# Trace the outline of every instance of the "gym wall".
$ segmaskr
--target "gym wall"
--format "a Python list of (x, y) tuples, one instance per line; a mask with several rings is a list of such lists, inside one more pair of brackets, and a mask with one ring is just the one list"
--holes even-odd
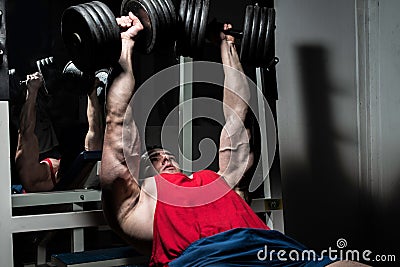
[[(399, 105), (400, 63), (400, 19), (396, 12), (400, 7), (400, 2), (396, 0), (340, 0), (336, 1), (322, 0), (276, 0), (275, 4), (277, 13), (276, 54), (280, 59), (277, 70), (279, 100), (278, 105), (278, 131), (279, 135), (286, 233), (304, 242), (311, 247), (321, 249), (336, 248), (336, 241), (340, 238), (345, 238), (350, 249), (369, 249), (375, 253), (396, 254), (398, 260), (399, 220), (399, 204), (400, 174), (398, 160), (400, 153), (398, 138), (400, 134)], [(388, 263), (381, 266), (392, 266)]]

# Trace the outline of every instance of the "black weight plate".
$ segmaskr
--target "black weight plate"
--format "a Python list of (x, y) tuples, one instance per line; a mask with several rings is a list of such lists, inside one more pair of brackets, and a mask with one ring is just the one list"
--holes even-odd
[(147, 54), (151, 53), (154, 48), (156, 40), (157, 32), (158, 18), (154, 10), (145, 2), (133, 0), (124, 0), (121, 5), (121, 15), (126, 16), (131, 11), (134, 15), (138, 17), (142, 24), (144, 28), (139, 34), (136, 45), (134, 46), (140, 51)]
[(161, 11), (165, 19), (165, 23), (162, 28), (167, 30), (168, 29), (170, 24), (171, 24), (171, 16), (169, 8), (164, 0), (156, 0), (161, 8)]
[(243, 36), (241, 44), (240, 57), (240, 59), (244, 62), (247, 60), (249, 52), (250, 46), (250, 39), (251, 37), (250, 33), (252, 26), (253, 17), (254, 7), (250, 5), (249, 5), (247, 6), (246, 7), (245, 18), (243, 30)]
[(97, 1), (93, 1), (93, 2), (88, 3), (95, 13), (96, 13), (99, 20), (100, 21), (98, 26), (100, 29), (103, 36), (104, 45), (108, 47), (110, 40), (111, 37), (112, 39), (112, 32), (110, 32), (114, 29), (109, 25), (108, 17), (106, 13), (105, 8), (108, 8), (106, 5), (104, 8), (104, 4), (101, 4), (103, 3)]
[(161, 46), (159, 45), (163, 45), (163, 40), (165, 40), (165, 37), (168, 33), (165, 27), (167, 24), (167, 18), (165, 12), (163, 8), (160, 4), (159, 0), (139, 0), (142, 2), (148, 2), (154, 9), (155, 14), (158, 19), (157, 31), (155, 41), (155, 46), (153, 47), (157, 48)]
[(172, 40), (175, 40), (174, 35), (174, 29), (170, 28), (173, 22), (172, 14), (171, 16), (169, 5), (168, 7), (167, 1), (163, 0), (156, 0), (154, 1), (158, 1), (159, 6), (161, 7), (161, 11), (163, 14), (165, 19), (165, 23), (162, 28), (162, 37), (157, 38), (157, 42), (161, 42), (159, 46), (162, 45), (166, 47), (170, 44)]
[(203, 0), (194, 0), (193, 3), (193, 16), (191, 32), (190, 40), (190, 44), (191, 50), (193, 55), (197, 54), (198, 46), (197, 48), (198, 35), (198, 31), (200, 26), (201, 20), (201, 16), (202, 6)]
[(171, 20), (170, 18), (170, 22), (171, 21), (167, 28), (171, 29), (175, 34), (176, 32), (177, 19), (177, 14), (175, 8), (175, 7), (171, 0), (160, 0), (165, 2), (165, 4), (168, 8)]
[(159, 15), (159, 13), (158, 9), (155, 5), (154, 2), (146, 0), (138, 0), (145, 8), (147, 10), (147, 14), (150, 19), (151, 19), (152, 23), (151, 22), (152, 28), (152, 42), (154, 42), (153, 49), (157, 46), (157, 38), (161, 31), (162, 34), (162, 31), (160, 25), (162, 23), (163, 17)]
[(90, 9), (90, 5), (85, 3), (80, 5), (81, 6), (83, 10), (82, 11), (85, 17), (91, 32), (91, 41), (92, 39), (91, 54), (90, 61), (86, 62), (84, 66), (78, 66), (81, 70), (86, 71), (91, 71), (96, 69), (98, 55), (101, 53), (101, 47), (103, 44), (102, 39), (103, 39), (101, 31), (99, 30), (97, 26), (99, 22), (98, 17), (94, 14), (92, 14)]
[(251, 32), (250, 45), (248, 62), (252, 62), (253, 63), (257, 60), (256, 57), (257, 42), (259, 34), (258, 33), (259, 29), (260, 11), (260, 7), (256, 5), (254, 8), (253, 20)]
[(95, 51), (94, 54), (97, 55), (93, 58), (93, 62), (91, 64), (93, 72), (94, 71), (101, 68), (106, 66), (109, 61), (107, 58), (109, 56), (108, 54), (105, 26), (101, 18), (101, 17), (105, 15), (103, 10), (99, 12), (95, 8), (91, 2), (86, 4), (85, 3), (85, 8), (91, 18), (94, 22), (91, 28), (96, 32), (95, 46), (94, 47)]
[(84, 8), (80, 6), (72, 6), (64, 10), (61, 21), (61, 33), (64, 44), (69, 55), (74, 63), (82, 69), (86, 66), (86, 68), (89, 66), (92, 59), (93, 43), (94, 43), (91, 29), (89, 27), (90, 21), (88, 24), (87, 17), (88, 15)]
[(96, 26), (97, 22), (96, 20), (90, 12), (90, 11), (88, 8), (88, 4), (81, 4), (77, 6), (80, 10), (80, 12), (85, 19), (89, 28), (92, 37), (91, 41), (92, 40), (97, 43), (97, 41), (101, 39), (101, 35), (100, 31)]
[(198, 32), (197, 47), (201, 48), (203, 47), (205, 42), (205, 38), (208, 20), (209, 12), (209, 5), (210, 1), (208, 0), (203, 0), (203, 3), (201, 13), (200, 22)]
[(187, 52), (185, 52), (186, 49), (185, 45), (186, 37), (185, 21), (186, 17), (187, 7), (189, 3), (189, 0), (181, 0), (180, 2), (178, 20), (178, 27), (179, 25), (178, 32), (178, 37), (176, 43), (176, 45), (177, 53), (183, 55)]
[(258, 65), (263, 62), (263, 56), (265, 47), (264, 47), (266, 35), (266, 30), (268, 14), (268, 10), (267, 7), (262, 7), (260, 11), (259, 31), (257, 43), (255, 63)]
[(271, 8), (269, 8), (268, 11), (268, 15), (266, 33), (266, 37), (264, 47), (264, 52), (263, 57), (265, 60), (266, 62), (268, 59), (268, 52), (270, 45), (271, 41), (272, 41), (275, 28), (275, 9)]
[(160, 0), (158, 1), (162, 2), (166, 9), (166, 13), (168, 18), (168, 25), (166, 25), (166, 30), (168, 33), (166, 40), (170, 43), (173, 43), (176, 39), (177, 33), (176, 29), (177, 25), (177, 19), (175, 9), (173, 3), (172, 4), (171, 0)]
[(105, 30), (105, 37), (106, 43), (105, 47), (108, 59), (109, 60), (104, 67), (108, 67), (119, 59), (122, 45), (121, 40), (119, 27), (117, 23), (114, 15), (110, 8), (105, 4), (99, 1), (92, 1), (92, 5), (100, 14), (101, 10), (103, 13), (101, 17)]
[(190, 46), (191, 38), (192, 26), (193, 22), (194, 10), (194, 5), (196, 1), (197, 0), (189, 0), (188, 2), (186, 15), (185, 18), (184, 22), (185, 24), (185, 39), (183, 43), (184, 43), (184, 50), (186, 54), (183, 55), (185, 56), (191, 56), (191, 54), (193, 49), (194, 48)]
[(183, 57), (184, 56), (190, 56), (191, 50), (190, 44), (191, 32), (191, 20), (190, 22), (192, 16), (188, 13), (193, 11), (192, 10), (193, 0), (187, 0), (185, 5), (186, 9), (183, 13), (182, 22), (182, 31), (180, 39), (180, 41), (178, 44), (178, 46)]
[(178, 19), (180, 22), (180, 23), (184, 24), (184, 21), (186, 13), (188, 2), (190, 0), (181, 0), (180, 3), (179, 11), (179, 15)]
[(106, 35), (103, 23), (101, 17), (104, 16), (104, 11), (100, 10), (100, 12), (97, 11), (94, 6), (92, 2), (88, 2), (90, 3), (82, 4), (85, 8), (85, 9), (88, 13), (91, 19), (93, 20), (94, 24), (90, 26), (91, 28), (95, 33), (97, 37), (96, 41), (100, 41), (99, 44), (103, 44), (104, 43), (105, 35)]
[(157, 15), (159, 24), (157, 25), (159, 30), (160, 31), (156, 34), (159, 35), (163, 35), (165, 34), (164, 30), (167, 23), (167, 20), (164, 9), (163, 9), (158, 0), (141, 0), (139, 1), (145, 2), (149, 2), (153, 7)]

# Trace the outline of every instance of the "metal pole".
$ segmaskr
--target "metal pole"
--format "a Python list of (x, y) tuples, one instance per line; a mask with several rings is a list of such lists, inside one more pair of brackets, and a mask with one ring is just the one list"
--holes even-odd
[(0, 194), (0, 217), (1, 215), (0, 224), (0, 249), (1, 266), (13, 266), (13, 255), (12, 224), (11, 220), (12, 218), (11, 195), (11, 178), (10, 155), (9, 125), (8, 102), (6, 101), (0, 101), (0, 138), (3, 142), (0, 142), (0, 175), (1, 179)]
[(261, 147), (262, 169), (262, 176), (264, 179), (264, 194), (265, 198), (271, 198), (271, 192), (270, 183), (269, 170), (270, 168), (268, 154), (268, 147), (267, 128), (265, 108), (263, 98), (264, 100), (264, 96), (262, 91), (263, 85), (261, 69), (260, 67), (257, 67), (256, 70), (257, 95), (258, 110), (259, 116), (259, 120), (261, 139)]
[(180, 146), (183, 153), (179, 153), (179, 162), (182, 169), (185, 174), (190, 175), (192, 168), (192, 105), (191, 101), (193, 94), (193, 88), (192, 84), (193, 78), (193, 71), (192, 58), (180, 56), (180, 81), (179, 104), (179, 131), (182, 131), (182, 138)]

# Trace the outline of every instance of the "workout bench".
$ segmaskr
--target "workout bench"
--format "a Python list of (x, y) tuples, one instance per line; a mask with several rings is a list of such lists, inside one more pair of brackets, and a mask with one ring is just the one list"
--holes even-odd
[[(60, 211), (53, 213), (29, 215), (13, 216), (13, 226), (12, 233), (18, 233), (36, 231), (41, 231), (61, 229), (72, 229), (71, 236), (71, 251), (81, 251), (84, 249), (83, 228), (97, 226), (106, 224), (101, 209), (83, 210), (83, 203), (88, 202), (99, 202), (101, 199), (101, 192), (98, 190), (84, 189), (78, 190), (62, 191), (52, 192), (17, 194), (11, 196), (13, 208), (19, 208), (37, 206), (43, 206), (58, 205), (62, 204), (66, 211)], [(46, 264), (46, 242), (41, 242), (38, 247), (37, 252), (37, 265)]]
[[(71, 229), (71, 253), (62, 253), (51, 256), (51, 266), (116, 266), (130, 264), (147, 264), (145, 257), (139, 254), (129, 247), (124, 247), (104, 249), (89, 251), (84, 251), (84, 227), (99, 226), (106, 225), (101, 208), (101, 191), (93, 189), (70, 189), (72, 190), (19, 194), (11, 195), (13, 210), (31, 207), (44, 207), (48, 206), (49, 209), (45, 209), (46, 214), (13, 216), (21, 221), (21, 226), (16, 228), (12, 233), (47, 230), (66, 229)], [(85, 182), (98, 176), (99, 167), (95, 165), (101, 158), (101, 151), (84, 151), (78, 155), (72, 164), (70, 169), (63, 178), (65, 178), (62, 188), (67, 188), (73, 186), (78, 186), (85, 187)], [(53, 233), (51, 230), (40, 242), (37, 249), (37, 255), (36, 266), (47, 266), (46, 247), (48, 242), (51, 238)], [(94, 202), (96, 204), (89, 210), (84, 210), (84, 203)], [(55, 213), (50, 213), (50, 207), (56, 205), (60, 206)]]

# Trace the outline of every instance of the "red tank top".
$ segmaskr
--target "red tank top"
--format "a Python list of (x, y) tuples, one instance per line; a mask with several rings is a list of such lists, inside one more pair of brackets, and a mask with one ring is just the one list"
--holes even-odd
[(225, 180), (216, 173), (208, 170), (198, 172), (194, 173), (192, 179), (182, 173), (170, 174), (162, 174), (155, 177), (157, 188), (157, 204), (154, 216), (153, 239), (153, 245), (150, 266), (166, 266), (171, 261), (176, 258), (194, 241), (228, 230), (241, 227), (269, 229), (263, 221), (256, 215), (245, 201), (226, 184)]

